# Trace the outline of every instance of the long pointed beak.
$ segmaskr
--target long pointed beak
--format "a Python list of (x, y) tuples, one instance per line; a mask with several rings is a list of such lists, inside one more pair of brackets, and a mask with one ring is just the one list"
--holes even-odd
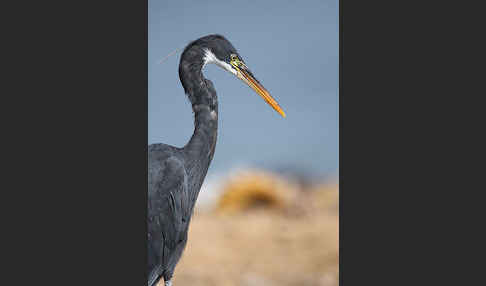
[(249, 69), (245, 66), (246, 67), (241, 67), (237, 69), (237, 77), (246, 83), (259, 95), (274, 109), (283, 117), (286, 117), (285, 113), (276, 101), (262, 85), (253, 75)]

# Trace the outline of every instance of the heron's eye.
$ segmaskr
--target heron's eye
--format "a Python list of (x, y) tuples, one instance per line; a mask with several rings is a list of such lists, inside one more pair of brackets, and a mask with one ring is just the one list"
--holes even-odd
[(237, 67), (239, 67), (242, 63), (239, 59), (237, 55), (233, 54), (230, 55), (231, 60), (230, 62), (232, 66)]

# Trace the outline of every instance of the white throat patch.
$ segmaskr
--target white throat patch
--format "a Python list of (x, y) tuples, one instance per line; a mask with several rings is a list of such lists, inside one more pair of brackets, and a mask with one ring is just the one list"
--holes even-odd
[(203, 69), (206, 64), (211, 63), (215, 64), (226, 70), (231, 73), (235, 75), (237, 75), (236, 71), (231, 67), (231, 65), (225, 62), (220, 60), (208, 49), (204, 49), (205, 55), (203, 59), (204, 60)]

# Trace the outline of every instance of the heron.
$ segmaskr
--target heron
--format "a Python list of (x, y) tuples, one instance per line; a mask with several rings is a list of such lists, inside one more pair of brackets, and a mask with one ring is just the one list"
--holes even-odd
[(214, 155), (217, 138), (218, 118), (218, 104), (216, 92), (213, 83), (202, 75), (202, 69), (208, 64), (215, 64), (234, 75), (248, 85), (284, 118), (285, 113), (276, 101), (254, 76), (232, 44), (222, 35), (213, 34), (198, 39), (189, 43), (182, 52), (179, 65), (179, 77), (185, 93), (190, 101), (194, 115), (195, 128), (192, 136), (187, 144), (183, 147), (179, 148), (161, 143), (148, 145), (148, 210), (147, 214), (148, 232), (148, 286), (156, 285), (163, 276), (165, 286), (171, 286), (174, 270), (186, 246), (189, 225), (195, 204), (202, 184)]

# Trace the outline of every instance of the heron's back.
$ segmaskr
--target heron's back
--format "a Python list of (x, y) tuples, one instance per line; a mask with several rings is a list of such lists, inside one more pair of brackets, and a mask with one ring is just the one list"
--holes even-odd
[(174, 269), (184, 249), (187, 238), (187, 232), (189, 220), (189, 202), (187, 188), (187, 175), (184, 166), (184, 160), (182, 155), (180, 149), (164, 144), (155, 144), (149, 146), (148, 169), (148, 211), (147, 215), (148, 233), (148, 265), (149, 285), (153, 284), (162, 276), (166, 279), (170, 279)]

